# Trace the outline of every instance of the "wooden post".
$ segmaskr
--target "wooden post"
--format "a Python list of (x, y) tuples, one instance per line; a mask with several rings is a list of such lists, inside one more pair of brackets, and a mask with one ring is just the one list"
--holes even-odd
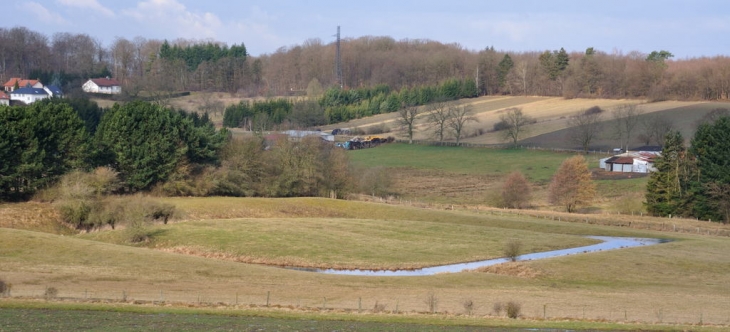
[(361, 301), (361, 297), (359, 297), (358, 300), (358, 313), (361, 313), (362, 311)]
[(267, 291), (266, 306), (269, 307), (270, 299), (270, 291)]

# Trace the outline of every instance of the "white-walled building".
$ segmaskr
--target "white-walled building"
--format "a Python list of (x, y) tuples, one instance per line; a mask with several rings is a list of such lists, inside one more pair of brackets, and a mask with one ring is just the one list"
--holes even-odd
[(49, 94), (42, 88), (19, 88), (21, 89), (16, 89), (10, 93), (10, 100), (14, 101), (18, 101), (23, 103), (27, 105), (31, 104), (39, 100), (45, 99), (49, 97)]
[(119, 94), (122, 92), (121, 85), (117, 80), (110, 78), (97, 78), (95, 79), (89, 79), (82, 87), (83, 91), (90, 93), (115, 94)]
[(650, 151), (639, 151), (637, 152), (630, 152), (607, 158), (604, 158), (599, 161), (599, 167), (607, 171), (614, 172), (623, 172), (646, 173), (652, 172), (656, 170), (654, 166), (654, 159), (660, 155), (660, 152)]

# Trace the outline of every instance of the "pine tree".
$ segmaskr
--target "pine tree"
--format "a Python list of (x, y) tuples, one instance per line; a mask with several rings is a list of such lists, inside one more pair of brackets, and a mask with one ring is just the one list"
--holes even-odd
[(706, 220), (730, 222), (730, 171), (730, 124), (730, 117), (722, 116), (714, 122), (700, 125), (691, 143), (690, 153), (696, 157), (697, 161), (698, 175), (692, 178), (691, 188), (693, 189), (692, 196), (692, 212), (695, 217)]
[(683, 137), (679, 131), (671, 131), (665, 137), (665, 142), (661, 155), (656, 159), (654, 164), (656, 171), (652, 173), (647, 183), (646, 200), (647, 211), (652, 214), (660, 216), (679, 215), (683, 215), (689, 212), (682, 209), (682, 205), (683, 197), (687, 196), (687, 183), (685, 175), (686, 172), (687, 156)]

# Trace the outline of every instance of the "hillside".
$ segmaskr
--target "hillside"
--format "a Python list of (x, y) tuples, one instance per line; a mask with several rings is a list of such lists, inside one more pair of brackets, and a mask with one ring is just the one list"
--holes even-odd
[[(480, 144), (506, 144), (501, 132), (492, 132), (494, 124), (500, 121), (499, 117), (507, 108), (521, 108), (524, 114), (535, 119), (536, 123), (528, 126), (526, 134), (520, 141), (525, 145), (552, 148), (575, 148), (565, 138), (568, 127), (568, 118), (596, 105), (607, 112), (603, 114), (603, 120), (608, 128), (611, 117), (610, 111), (621, 105), (636, 105), (644, 115), (659, 115), (671, 120), (687, 139), (693, 135), (697, 120), (714, 108), (727, 108), (729, 104), (721, 102), (698, 102), (668, 101), (649, 103), (643, 100), (587, 99), (578, 98), (570, 99), (551, 97), (505, 96), (489, 96), (471, 99), (463, 99), (455, 102), (459, 105), (472, 107), (472, 113), (479, 122), (471, 122), (466, 125), (466, 138), (462, 138), (462, 142)], [(320, 127), (324, 130), (330, 130), (336, 128), (358, 128), (367, 131), (374, 127), (386, 129), (384, 135), (392, 135), (404, 139), (404, 134), (399, 131), (398, 114), (390, 113)], [(417, 122), (417, 129), (413, 139), (420, 140), (434, 140), (427, 119), (426, 107), (422, 107)], [(594, 149), (606, 150), (616, 145), (611, 137), (610, 130), (606, 130), (595, 142)], [(635, 146), (644, 145), (637, 141), (631, 144)]]

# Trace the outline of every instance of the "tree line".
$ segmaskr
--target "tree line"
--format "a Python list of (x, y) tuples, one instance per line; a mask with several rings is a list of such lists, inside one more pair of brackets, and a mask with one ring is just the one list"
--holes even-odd
[[(226, 129), (216, 129), (206, 114), (202, 116), (142, 101), (118, 104), (108, 109), (100, 108), (92, 101), (67, 98), (43, 100), (28, 106), (0, 106), (0, 165), (0, 201), (25, 200), (52, 187), (68, 174), (94, 182), (115, 183), (105, 194), (121, 194), (149, 192), (165, 195), (208, 196), (212, 195), (285, 197), (292, 196), (311, 196), (342, 197), (362, 187), (360, 179), (355, 178), (345, 151), (316, 137), (306, 138), (294, 143), (285, 137), (264, 138), (256, 135), (246, 138), (233, 138)], [(276, 107), (276, 101), (267, 106)], [(101, 178), (105, 181), (92, 180)]]
[(647, 210), (654, 215), (665, 216), (692, 217), (704, 220), (720, 221), (726, 223), (730, 222), (730, 157), (730, 115), (727, 111), (716, 113), (718, 117), (700, 124), (687, 149), (685, 139), (678, 131), (672, 131), (667, 134), (661, 156), (655, 162), (656, 172), (652, 173), (647, 185), (646, 200)]
[[(396, 40), (390, 37), (365, 36), (357, 38), (346, 38), (341, 41), (342, 72), (345, 90), (373, 87), (383, 84), (395, 91), (443, 84), (449, 80), (474, 83), (477, 95), (536, 95), (599, 98), (635, 98), (693, 100), (726, 100), (730, 94), (730, 58), (723, 56), (677, 59), (669, 51), (659, 50), (646, 54), (638, 52), (606, 52), (589, 47), (580, 51), (567, 51), (561, 48), (531, 52), (513, 52), (497, 50), (492, 46), (479, 50), (468, 50), (457, 44), (446, 44), (429, 40), (412, 39)], [(306, 91), (313, 81), (326, 88), (337, 85), (334, 69), (335, 42), (326, 43), (319, 39), (310, 39), (299, 45), (281, 48), (275, 52), (254, 57), (248, 55), (243, 43), (230, 46), (210, 40), (158, 40), (141, 37), (117, 39), (105, 46), (97, 39), (86, 34), (57, 33), (50, 37), (24, 27), (0, 28), (0, 80), (16, 76), (35, 78), (42, 75), (50, 79), (57, 78), (72, 87), (80, 86), (79, 81), (92, 76), (110, 74), (125, 85), (125, 91), (133, 95), (143, 90), (188, 91), (224, 91), (249, 96), (279, 96)]]

